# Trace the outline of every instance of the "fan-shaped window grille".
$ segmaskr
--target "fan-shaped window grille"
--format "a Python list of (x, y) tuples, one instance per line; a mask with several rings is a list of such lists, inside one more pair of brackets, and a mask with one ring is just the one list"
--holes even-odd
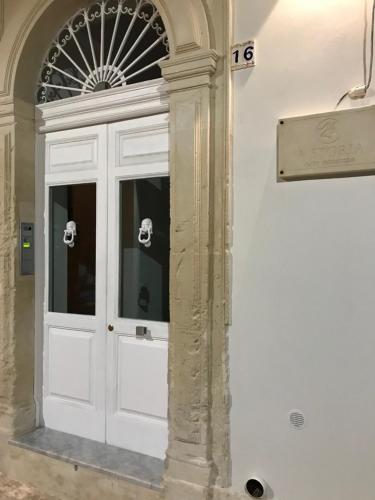
[(101, 0), (81, 10), (67, 22), (54, 41), (43, 64), (37, 94), (37, 103), (43, 103), (112, 88), (118, 88), (125, 85), (159, 78), (161, 74), (159, 63), (168, 57), (169, 50), (167, 34), (159, 12), (150, 0)]

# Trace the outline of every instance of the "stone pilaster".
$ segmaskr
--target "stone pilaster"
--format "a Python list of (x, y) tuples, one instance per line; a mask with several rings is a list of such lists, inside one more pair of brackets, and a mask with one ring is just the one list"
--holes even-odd
[(170, 122), (171, 144), (170, 160), (172, 193), (171, 198), (171, 236), (172, 240), (170, 297), (171, 303), (171, 321), (169, 359), (169, 413), (170, 437), (165, 478), (166, 499), (207, 499), (212, 481), (212, 472), (210, 418), (210, 398), (211, 376), (210, 364), (211, 320), (211, 268), (213, 260), (211, 225), (212, 168), (211, 145), (212, 137), (211, 120), (213, 92), (211, 79), (216, 67), (217, 55), (212, 51), (197, 51), (190, 55), (178, 56), (163, 64), (163, 76), (169, 82), (170, 96)]
[(14, 127), (9, 125), (0, 129), (0, 316), (1, 320), (0, 327), (0, 432), (7, 432), (12, 426), (12, 421), (14, 417), (13, 398), (13, 390), (15, 383), (16, 373), (13, 366), (14, 352), (14, 343), (13, 332), (15, 316), (15, 282), (14, 261), (16, 238), (15, 223), (14, 160)]
[[(19, 272), (19, 223), (22, 216), (29, 217), (26, 207), (28, 196), (32, 204), (34, 190), (33, 149), (33, 139), (30, 133), (31, 122), (15, 115), (13, 103), (7, 102), (0, 106), (0, 319), (0, 434), (11, 435), (29, 430), (34, 424), (33, 377), (33, 361), (34, 357), (33, 338), (34, 333), (33, 320), (34, 313), (33, 290), (34, 286), (32, 277), (20, 277)], [(16, 153), (16, 142), (19, 146)], [(16, 173), (16, 164), (19, 169)], [(25, 141), (26, 136), (29, 140)], [(27, 195), (23, 196), (24, 191)]]
[(0, 0), (0, 41), (1, 39), (3, 34), (4, 26), (4, 0)]

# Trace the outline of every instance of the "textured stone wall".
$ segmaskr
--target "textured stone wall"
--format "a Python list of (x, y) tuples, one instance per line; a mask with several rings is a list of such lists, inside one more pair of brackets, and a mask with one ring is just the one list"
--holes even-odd
[[(33, 337), (34, 307), (34, 277), (21, 277), (19, 273), (19, 225), (21, 218), (26, 221), (33, 221), (34, 188), (33, 177), (34, 142), (32, 137), (34, 124), (20, 117), (17, 122), (12, 123), (13, 115), (3, 116), (0, 121), (0, 295), (0, 374), (0, 431), (9, 435), (27, 431), (34, 426), (33, 375), (34, 351)], [(15, 148), (17, 139), (23, 147)]]
[[(228, 487), (230, 482), (229, 439), (229, 410), (226, 326), (229, 317), (228, 250), (230, 239), (228, 220), (229, 148), (229, 92), (230, 74), (225, 56), (229, 45), (229, 0), (154, 0), (164, 17), (170, 37), (172, 51), (170, 60), (163, 64), (163, 74), (170, 87), (171, 147), (171, 238), (171, 315), (169, 361), (169, 418), (170, 434), (165, 477), (165, 497), (169, 500), (206, 500), (211, 497), (213, 485)], [(48, 0), (5, 0), (5, 34), (0, 44), (0, 55), (6, 62), (0, 71), (0, 239), (4, 244), (0, 250), (0, 303), (2, 322), (0, 328), (0, 432), (6, 435), (26, 431), (35, 424), (35, 412), (33, 399), (34, 359), (34, 283), (32, 278), (18, 276), (18, 230), (20, 219), (32, 221), (34, 216), (34, 150), (33, 97), (38, 67), (55, 27), (63, 23), (69, 12), (82, 4), (76, 0), (52, 1)]]
[(16, 378), (15, 359), (14, 352), (15, 348), (14, 329), (15, 305), (15, 250), (17, 242), (16, 232), (15, 209), (14, 162), (14, 128), (7, 125), (1, 129), (0, 142), (0, 218), (1, 222), (0, 229), (0, 316), (1, 320), (0, 331), (0, 431), (7, 432), (13, 428), (14, 404), (14, 390)]

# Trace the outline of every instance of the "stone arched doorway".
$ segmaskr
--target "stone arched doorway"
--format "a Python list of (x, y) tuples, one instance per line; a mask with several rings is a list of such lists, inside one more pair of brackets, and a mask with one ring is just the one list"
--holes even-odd
[[(165, 498), (176, 499), (208, 498), (215, 486), (218, 493), (229, 485), (229, 448), (226, 325), (228, 321), (228, 250), (230, 235), (228, 220), (230, 82), (227, 55), (230, 41), (230, 9), (228, 0), (203, 2), (199, 0), (156, 0), (156, 4), (167, 27), (171, 48), (171, 58), (162, 64), (163, 75), (169, 86), (171, 121), (171, 179), (172, 183), (171, 276), (171, 337), (169, 355), (169, 425), (170, 431), (165, 484)], [(2, 366), (0, 373), (0, 430), (4, 436), (26, 432), (35, 426), (37, 409), (34, 400), (34, 377), (38, 376), (34, 368), (34, 279), (19, 276), (18, 268), (19, 222), (34, 218), (34, 158), (35, 144), (34, 103), (35, 85), (42, 58), (56, 31), (79, 6), (76, 0), (57, 1), (35, 0), (6, 6), (5, 15), (12, 15), (13, 25), (4, 31), (2, 43), (10, 47), (0, 94), (0, 160), (2, 183), (0, 206), (1, 232), (0, 307), (3, 320), (0, 331)]]

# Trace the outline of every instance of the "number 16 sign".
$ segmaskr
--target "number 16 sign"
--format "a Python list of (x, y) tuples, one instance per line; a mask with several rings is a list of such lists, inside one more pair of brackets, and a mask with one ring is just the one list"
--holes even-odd
[(232, 47), (232, 70), (235, 70), (247, 68), (255, 66), (255, 45), (253, 40), (250, 40), (243, 43), (237, 44)]

